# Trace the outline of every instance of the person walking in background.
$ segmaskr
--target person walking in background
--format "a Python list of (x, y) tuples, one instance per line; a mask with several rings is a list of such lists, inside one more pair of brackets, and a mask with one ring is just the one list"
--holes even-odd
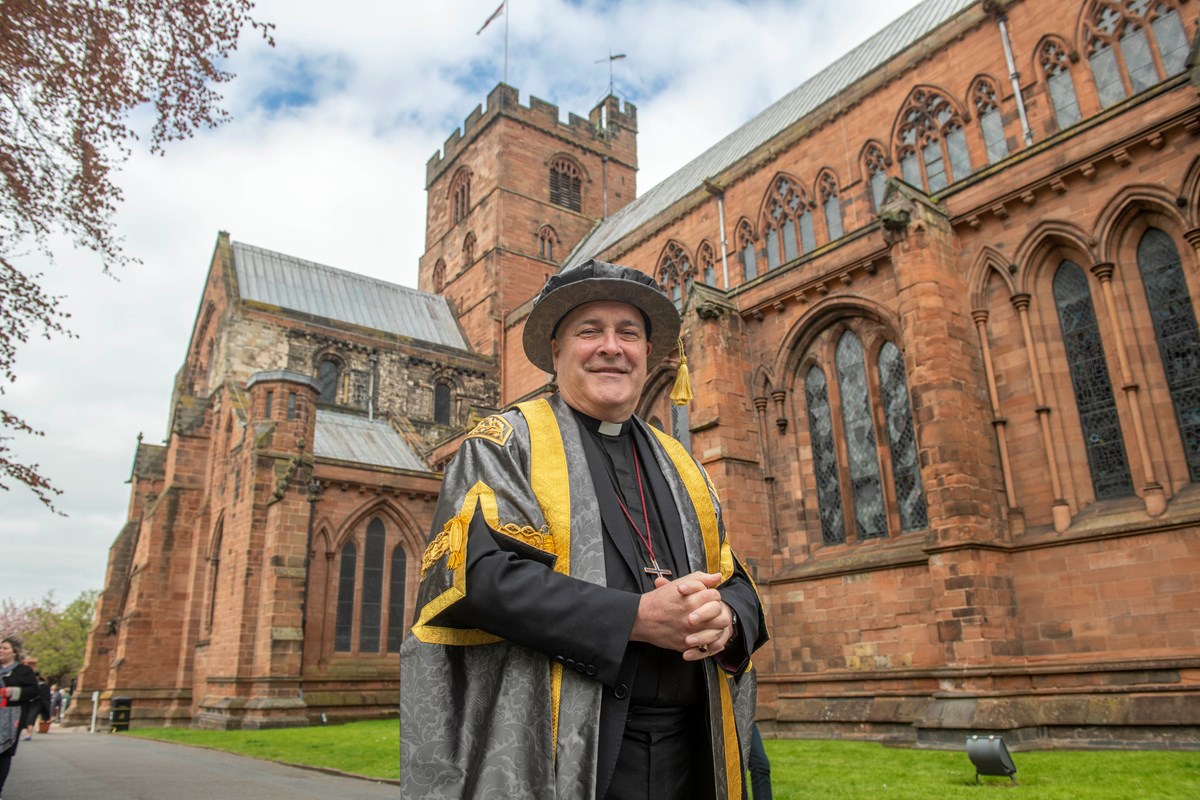
[(0, 721), (4, 722), (0, 734), (0, 793), (3, 788), (19, 743), (22, 716), (19, 711), (14, 714), (6, 709), (26, 707), (37, 695), (37, 675), (30, 667), (21, 663), (21, 643), (14, 637), (6, 637), (0, 641), (0, 707)]
[(69, 688), (64, 686), (61, 691), (61, 701), (59, 711), (59, 716), (58, 721), (61, 722), (63, 716), (65, 716), (72, 698), (71, 692)]
[(29, 659), (25, 665), (35, 670), (36, 693), (25, 708), (24, 719), (26, 730), (25, 741), (32, 741), (35, 724), (39, 718), (49, 721), (51, 717), (51, 692), (48, 684), (36, 670), (37, 659)]
[(752, 725), (750, 749), (748, 763), (751, 779), (752, 800), (773, 800), (773, 794), (770, 776), (770, 765), (757, 722)]

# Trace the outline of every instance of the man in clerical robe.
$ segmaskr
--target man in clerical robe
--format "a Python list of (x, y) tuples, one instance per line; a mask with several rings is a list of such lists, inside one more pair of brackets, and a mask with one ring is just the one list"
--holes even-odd
[(466, 438), (447, 470), (424, 558), (415, 621), (401, 652), (401, 779), (404, 798), (730, 799), (743, 797), (743, 766), (754, 709), (754, 688), (747, 672), (750, 656), (767, 638), (761, 605), (753, 584), (728, 547), (718, 498), (704, 471), (680, 443), (634, 416), (649, 370), (671, 351), (679, 337), (680, 314), (654, 280), (636, 269), (592, 260), (551, 277), (535, 301), (522, 336), (525, 352), (535, 365), (556, 376), (558, 393), (487, 418)]

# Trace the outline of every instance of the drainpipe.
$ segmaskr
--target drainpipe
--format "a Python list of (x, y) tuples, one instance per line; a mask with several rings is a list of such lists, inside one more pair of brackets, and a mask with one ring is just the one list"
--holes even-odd
[(608, 215), (607, 177), (607, 170), (608, 156), (602, 156), (602, 182), (603, 204), (603, 218), (606, 219)]
[(719, 216), (721, 257), (723, 272), (724, 287), (727, 291), (730, 287), (727, 256), (727, 245), (725, 219), (723, 201), (724, 188), (710, 179), (705, 179), (703, 183), (706, 190), (716, 196)]
[(1028, 122), (1025, 106), (1019, 83), (1020, 74), (1016, 69), (1010, 38), (1006, 26), (1006, 15), (1001, 12), (997, 12), (996, 17), (1001, 37), (1012, 86), (1017, 105), (1020, 123), (1022, 128), (1023, 136), (1026, 146), (1033, 144), (1033, 135)]
[(369, 356), (370, 369), (369, 374), (368, 407), (368, 417), (369, 421), (373, 421), (374, 409), (374, 400), (375, 374), (377, 370), (378, 356), (377, 351), (372, 351)]

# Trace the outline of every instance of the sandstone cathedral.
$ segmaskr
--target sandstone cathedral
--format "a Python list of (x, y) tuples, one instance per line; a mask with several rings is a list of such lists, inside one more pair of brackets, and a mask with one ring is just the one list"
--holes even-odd
[(532, 298), (551, 273), (592, 256), (633, 266), (657, 277), (679, 306), (696, 397), (690, 406), (671, 406), (672, 359), (652, 375), (637, 413), (679, 438), (704, 465), (722, 495), (731, 541), (759, 584), (774, 638), (758, 656), (760, 726), (784, 736), (848, 736), (934, 746), (960, 743), (967, 733), (1003, 733), (1011, 743), (1169, 746), (1200, 744), (1200, 135), (1197, 0), (926, 0), (647, 191), (637, 193), (637, 108), (610, 95), (583, 118), (499, 84), (427, 164), (427, 225), (416, 290), (218, 236), (170, 405), (166, 444), (137, 443), (127, 522), (114, 541), (73, 716), (90, 717), (90, 692), (133, 698), (133, 724), (252, 728), (397, 714), (400, 642), (407, 632), (441, 470), (464, 435), (487, 414), (555, 388), (522, 354), (520, 339)]

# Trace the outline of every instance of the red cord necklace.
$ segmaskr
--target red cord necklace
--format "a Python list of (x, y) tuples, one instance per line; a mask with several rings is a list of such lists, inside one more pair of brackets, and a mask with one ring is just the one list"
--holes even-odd
[(636, 444), (631, 443), (632, 447), (639, 495), (642, 506), (645, 529), (645, 534), (638, 528), (618, 491), (617, 499), (620, 506), (633, 530), (647, 551), (652, 566), (643, 568), (644, 573), (657, 577), (666, 577), (672, 575), (671, 571), (661, 567), (655, 557), (648, 518), (648, 512), (645, 498), (639, 459), (637, 452)]

